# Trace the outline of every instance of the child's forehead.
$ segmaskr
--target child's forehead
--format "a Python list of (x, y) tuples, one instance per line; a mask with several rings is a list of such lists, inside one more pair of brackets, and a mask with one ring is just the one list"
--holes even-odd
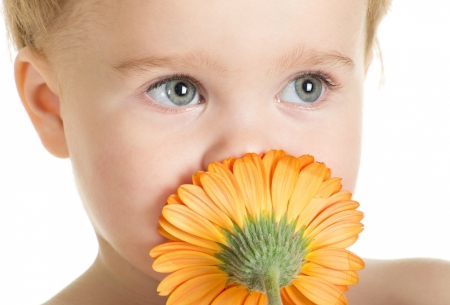
[(206, 49), (219, 54), (226, 50), (237, 55), (262, 56), (269, 51), (279, 53), (285, 53), (286, 48), (302, 44), (311, 49), (331, 48), (343, 53), (347, 47), (353, 47), (355, 43), (359, 43), (359, 39), (365, 28), (366, 1), (348, 0), (329, 0), (325, 1), (307, 0), (287, 0), (281, 1), (263, 0), (230, 1), (208, 0), (196, 0), (179, 2), (174, 0), (145, 1), (141, 0), (125, 1), (111, 0), (104, 0), (91, 9), (92, 46), (104, 55), (111, 55), (118, 58), (132, 54), (146, 53), (152, 51), (159, 54), (177, 52), (189, 49)]

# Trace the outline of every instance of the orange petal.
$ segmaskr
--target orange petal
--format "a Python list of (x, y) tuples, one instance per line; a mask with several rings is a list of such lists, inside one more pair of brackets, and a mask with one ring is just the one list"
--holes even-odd
[(302, 170), (301, 170), (295, 187), (288, 205), (288, 217), (289, 221), (296, 219), (303, 211), (310, 202), (311, 200), (316, 194), (319, 189), (326, 171), (326, 166), (322, 163), (315, 162), (308, 165)]
[(167, 305), (195, 304), (198, 305), (209, 305), (214, 298), (224, 289), (227, 279), (220, 274), (209, 274), (193, 278), (176, 288), (167, 301)]
[(347, 211), (343, 211), (335, 214), (329, 217), (312, 230), (310, 232), (309, 227), (308, 227), (304, 234), (313, 239), (319, 233), (326, 229), (328, 227), (334, 224), (341, 222), (341, 223), (346, 222), (359, 222), (363, 219), (364, 215), (361, 211), (353, 210), (349, 210)]
[(189, 250), (181, 250), (167, 253), (162, 255), (155, 260), (152, 266), (155, 271), (165, 273), (173, 272), (180, 269), (195, 266), (215, 266), (223, 263), (213, 256), (202, 252), (193, 251)]
[[(359, 207), (359, 203), (355, 201), (349, 200), (341, 202), (335, 203), (330, 206), (329, 206), (318, 215), (309, 225), (306, 229), (304, 234), (309, 236), (309, 235), (315, 228), (327, 219), (335, 214), (345, 211), (351, 210), (355, 210)], [(328, 205), (330, 201), (327, 201), (326, 205)]]
[(350, 200), (352, 196), (352, 193), (348, 191), (341, 191), (339, 192), (334, 194), (330, 197), (329, 197), (327, 202), (327, 206), (330, 206), (336, 203), (344, 201)]
[(227, 159), (222, 162), (224, 166), (225, 165), (232, 173), (233, 171), (233, 169), (234, 163), (236, 159), (231, 157), (232, 158)]
[(245, 299), (244, 305), (259, 305), (260, 303), (260, 299), (262, 294), (260, 292), (252, 291), (249, 296)]
[[(174, 241), (182, 241), (171, 234), (166, 231), (160, 224), (157, 229), (158, 233), (169, 240)], [(161, 215), (160, 217), (162, 217)]]
[[(342, 240), (338, 242), (327, 245), (327, 247), (334, 248), (345, 248), (349, 247), (355, 243), (358, 240), (359, 236), (357, 235), (354, 236), (347, 239)], [(363, 229), (362, 227), (361, 230)]]
[(339, 270), (359, 270), (363, 269), (365, 265), (363, 260), (359, 257), (350, 251), (345, 249), (339, 248), (324, 248), (309, 252), (305, 257), (305, 260), (321, 265), (325, 267), (331, 268)]
[(200, 179), (201, 175), (205, 172), (201, 171), (197, 171), (196, 174), (192, 175), (192, 179), (193, 185), (195, 185), (201, 187), (202, 187)]
[(356, 236), (363, 231), (362, 224), (359, 222), (347, 222), (345, 223), (337, 223), (332, 225), (328, 227), (324, 230), (317, 234), (308, 247), (311, 250), (313, 250), (327, 246), (331, 247), (330, 245), (349, 239)]
[(210, 172), (219, 174), (224, 180), (226, 184), (234, 199), (233, 203), (234, 205), (234, 209), (241, 215), (245, 218), (246, 214), (246, 207), (249, 205), (246, 197), (244, 197), (241, 189), (232, 171), (224, 165), (220, 163), (215, 162), (208, 165), (208, 171)]
[(265, 154), (262, 160), (266, 171), (266, 176), (270, 187), (272, 184), (272, 178), (277, 164), (282, 157), (286, 156), (285, 152), (281, 150), (272, 150)]
[(292, 301), (294, 305), (314, 305), (314, 303), (312, 302), (298, 290), (295, 286), (291, 285), (286, 287), (285, 288), (287, 294)]
[(194, 267), (183, 268), (176, 271), (170, 274), (159, 283), (157, 290), (161, 296), (166, 296), (170, 294), (178, 287), (189, 280), (197, 277), (209, 274), (211, 275), (214, 274), (220, 275), (224, 278), (226, 278), (227, 274), (218, 269), (216, 266), (192, 266)]
[(282, 302), (285, 305), (296, 305), (296, 303), (291, 299), (286, 290), (286, 287), (283, 287), (280, 291)]
[(235, 188), (222, 176), (216, 173), (207, 172), (201, 176), (201, 181), (205, 191), (208, 196), (210, 197), (217, 207), (221, 209), (230, 219), (238, 224), (241, 228), (243, 227), (244, 219), (246, 216), (245, 206), (239, 198)]
[(338, 289), (344, 293), (348, 290), (348, 286), (335, 285)]
[(266, 196), (267, 200), (266, 205), (266, 211), (273, 212), (273, 206), (271, 192), (271, 188), (273, 179), (273, 175), (276, 167), (280, 159), (287, 155), (283, 150), (272, 150), (265, 154), (262, 159), (266, 175), (265, 179), (266, 183)]
[(293, 281), (293, 285), (303, 294), (310, 300), (316, 304), (327, 305), (344, 305), (348, 304), (347, 298), (345, 296), (343, 292), (334, 285), (322, 279), (317, 278), (309, 276), (300, 276), (298, 279)]
[(261, 294), (259, 301), (259, 304), (257, 305), (268, 305), (268, 299), (266, 294)]
[(264, 155), (258, 155), (254, 153), (252, 154), (246, 154), (245, 157), (250, 158), (255, 166), (257, 170), (259, 176), (260, 176), (263, 183), (263, 188), (262, 193), (259, 195), (262, 196), (262, 200), (259, 205), (261, 207), (260, 211), (272, 211), (272, 205), (270, 195), (270, 189), (269, 187), (270, 183), (268, 179), (269, 178), (266, 172), (266, 168), (265, 167), (262, 159)]
[(252, 159), (246, 157), (244, 158), (240, 158), (236, 160), (233, 167), (233, 171), (240, 189), (243, 191), (243, 195), (248, 199), (245, 202), (248, 204), (247, 209), (250, 214), (254, 216), (261, 211), (261, 204), (266, 201), (264, 197), (265, 193), (263, 177), (254, 164)]
[(341, 182), (342, 180), (341, 178), (335, 177), (337, 178), (333, 178), (323, 181), (318, 191), (316, 196), (324, 198), (327, 198), (341, 190), (342, 186)]
[(356, 272), (352, 270), (338, 270), (329, 268), (310, 262), (303, 264), (302, 269), (302, 274), (304, 274), (325, 280), (333, 284), (338, 285), (355, 285), (358, 281), (358, 276)]
[(208, 196), (202, 188), (194, 185), (183, 185), (178, 188), (178, 194), (188, 208), (212, 222), (230, 231), (233, 229), (233, 223), (229, 217), (220, 209), (213, 202)]
[(232, 286), (234, 287), (229, 288), (225, 290), (219, 295), (214, 300), (211, 305), (229, 305), (231, 304), (236, 305), (240, 305), (244, 304), (245, 300), (248, 296), (249, 294), (244, 287)]
[(167, 204), (169, 205), (173, 204), (177, 204), (184, 205), (184, 203), (179, 197), (177, 194), (172, 194), (172, 196), (171, 194), (167, 200)]
[(271, 189), (271, 194), (272, 202), (276, 220), (278, 222), (286, 212), (289, 199), (290, 199), (298, 178), (300, 166), (299, 161), (297, 158), (290, 156), (285, 156), (280, 159), (274, 171)]
[(171, 235), (178, 239), (192, 244), (210, 249), (216, 250), (220, 250), (221, 248), (217, 243), (197, 236), (189, 233), (175, 226), (169, 222), (162, 216), (159, 218), (159, 222), (162, 228)]
[(188, 207), (180, 205), (168, 205), (163, 208), (162, 213), (166, 220), (179, 228), (184, 231), (193, 235), (209, 240), (225, 244), (224, 236), (223, 233), (216, 229), (216, 228), (210, 221), (189, 209)]
[(331, 171), (329, 167), (328, 169), (327, 167), (326, 172), (324, 176), (324, 181), (325, 181), (329, 179), (330, 179), (331, 175)]
[(314, 218), (318, 216), (321, 211), (325, 208), (325, 205), (327, 201), (327, 199), (318, 197), (315, 197), (311, 199), (311, 200), (304, 208), (302, 212), (298, 217), (296, 227), (296, 231), (299, 231), (303, 226), (307, 227)]
[(169, 252), (183, 250), (188, 250), (206, 253), (206, 254), (213, 255), (217, 252), (216, 251), (209, 249), (193, 245), (192, 244), (181, 241), (182, 242), (171, 242), (162, 244), (155, 247), (150, 251), (150, 256), (153, 258), (157, 258), (162, 255)]
[(314, 157), (310, 155), (303, 155), (298, 158), (298, 159), (300, 163), (300, 171), (308, 165), (314, 162)]

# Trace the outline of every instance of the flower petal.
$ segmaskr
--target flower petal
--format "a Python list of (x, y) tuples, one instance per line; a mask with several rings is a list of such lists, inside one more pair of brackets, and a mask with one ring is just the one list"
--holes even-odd
[(220, 209), (218, 208), (201, 187), (186, 184), (179, 187), (178, 190), (178, 194), (181, 199), (185, 204), (189, 208), (196, 213), (214, 223), (230, 231), (233, 229), (233, 223), (229, 217)]
[(315, 197), (311, 199), (311, 201), (305, 207), (302, 212), (297, 218), (296, 231), (299, 231), (303, 226), (307, 227), (310, 223), (325, 207), (327, 200), (326, 198)]
[(325, 181), (331, 178), (331, 172), (330, 168), (327, 168), (326, 171), (324, 178), (324, 182)]
[(252, 291), (249, 296), (245, 299), (244, 305), (259, 305), (261, 296), (262, 294), (260, 292)]
[[(359, 203), (355, 201), (349, 200), (341, 202), (335, 203), (330, 206), (329, 206), (318, 215), (309, 225), (306, 229), (305, 231), (305, 235), (310, 236), (310, 234), (313, 230), (327, 219), (332, 216), (336, 214), (344, 211), (355, 210), (359, 207)], [(330, 201), (327, 201), (326, 205), (328, 205)]]
[(324, 198), (327, 198), (336, 193), (340, 191), (342, 187), (341, 180), (342, 182), (342, 178), (341, 178), (335, 177), (337, 178), (333, 178), (323, 181), (318, 191), (316, 196)]
[(331, 216), (326, 219), (321, 223), (315, 227), (312, 231), (306, 230), (305, 233), (308, 237), (313, 238), (319, 233), (326, 229), (328, 227), (334, 224), (341, 222), (341, 223), (348, 222), (358, 222), (362, 220), (364, 216), (364, 214), (360, 211), (354, 210), (350, 210), (348, 211), (343, 211), (335, 214)]
[(286, 291), (285, 287), (284, 287), (280, 289), (280, 293), (283, 305), (296, 305), (296, 303), (291, 299)]
[(327, 246), (331, 247), (331, 245), (352, 238), (356, 236), (363, 231), (362, 224), (359, 222), (348, 222), (344, 223), (337, 223), (330, 226), (325, 229), (317, 234), (308, 247), (311, 250), (313, 250)]
[(192, 175), (192, 179), (193, 185), (195, 185), (201, 187), (202, 187), (200, 179), (201, 175), (205, 172), (201, 171), (197, 171), (196, 174)]
[(163, 273), (173, 272), (180, 269), (195, 266), (214, 266), (222, 264), (222, 262), (213, 256), (202, 252), (187, 250), (176, 251), (167, 253), (162, 255), (155, 260), (152, 266), (155, 271)]
[(210, 221), (203, 217), (199, 215), (187, 207), (182, 205), (168, 205), (163, 208), (162, 213), (166, 220), (179, 228), (184, 231), (193, 235), (209, 240), (225, 244), (224, 236)]
[(348, 304), (347, 299), (342, 291), (334, 285), (322, 279), (317, 278), (309, 276), (300, 276), (298, 279), (293, 281), (293, 285), (303, 294), (310, 300), (316, 304), (327, 305), (344, 305)]
[(263, 177), (251, 159), (244, 157), (236, 160), (233, 167), (233, 172), (235, 176), (240, 188), (247, 199), (245, 202), (248, 204), (247, 209), (250, 214), (254, 216), (261, 211), (261, 204), (266, 202), (264, 184)]
[(217, 243), (197, 236), (189, 233), (180, 229), (169, 222), (161, 215), (159, 219), (159, 222), (162, 228), (171, 235), (178, 239), (192, 244), (210, 249), (216, 250), (220, 250), (221, 248)]
[(221, 275), (225, 280), (227, 274), (220, 270), (215, 266), (193, 266), (191, 267), (183, 268), (176, 271), (170, 274), (162, 280), (158, 286), (157, 290), (161, 296), (166, 296), (170, 294), (178, 287), (189, 280), (193, 278), (205, 275), (209, 275), (216, 274)]
[(300, 215), (316, 194), (320, 187), (323, 181), (324, 176), (326, 172), (326, 167), (323, 163), (315, 162), (308, 165), (302, 170), (301, 170), (295, 187), (288, 205), (288, 220), (291, 221), (295, 219)]
[(220, 274), (209, 274), (190, 279), (175, 289), (167, 301), (167, 305), (193, 304), (198, 305), (209, 305), (214, 298), (224, 289), (227, 279)]
[(225, 160), (221, 163), (224, 165), (231, 171), (233, 172), (233, 169), (234, 163), (236, 160), (236, 159), (231, 157), (231, 158)]
[(321, 265), (325, 267), (331, 268), (339, 270), (362, 270), (365, 265), (363, 260), (355, 254), (348, 250), (339, 248), (324, 248), (309, 252), (305, 257), (305, 260)]
[(348, 291), (348, 286), (343, 285), (345, 286), (339, 285), (335, 285), (338, 289), (344, 293), (347, 291)]
[(168, 205), (175, 204), (185, 205), (184, 204), (184, 203), (179, 197), (177, 194), (173, 194), (169, 196), (167, 202)]
[(280, 159), (286, 155), (285, 151), (279, 150), (272, 150), (265, 154), (263, 158), (263, 162), (266, 172), (267, 181), (269, 182), (269, 186), (272, 185), (272, 179), (276, 166)]
[(338, 192), (329, 197), (327, 202), (327, 206), (330, 206), (336, 203), (344, 201), (350, 200), (352, 196), (351, 192), (347, 191), (342, 191)]
[(261, 294), (259, 301), (259, 304), (257, 305), (267, 305), (268, 303), (268, 298), (266, 294)]
[(160, 224), (157, 229), (158, 233), (164, 237), (171, 241), (182, 241), (171, 234), (166, 231)]
[(292, 301), (294, 305), (314, 305), (314, 303), (301, 293), (295, 286), (291, 285), (286, 287), (285, 288), (287, 294)]
[(265, 166), (262, 159), (264, 155), (258, 155), (254, 153), (252, 154), (246, 154), (245, 157), (250, 158), (253, 162), (257, 169), (258, 175), (260, 176), (263, 183), (263, 188), (261, 196), (262, 196), (262, 200), (259, 205), (261, 208), (260, 212), (261, 211), (272, 211), (272, 205), (270, 195), (270, 186), (269, 188), (270, 183), (268, 179), (269, 178), (267, 174)]
[[(358, 240), (359, 236), (357, 235), (354, 236), (347, 239), (342, 240), (338, 242), (327, 245), (327, 247), (334, 248), (345, 248), (349, 247), (355, 243)], [(361, 229), (363, 229), (362, 227)]]
[[(223, 164), (217, 162), (213, 162), (208, 167), (208, 171), (212, 173), (217, 173), (223, 178), (227, 185), (234, 199), (234, 206), (237, 212), (244, 217), (248, 214), (246, 212), (246, 208), (248, 205), (247, 198), (243, 196), (242, 190), (237, 182), (236, 178), (232, 171)], [(234, 162), (233, 165), (234, 168)]]
[(215, 300), (210, 304), (213, 305), (228, 305), (232, 304), (235, 305), (239, 305), (244, 304), (245, 300), (248, 296), (249, 294), (245, 288), (243, 287), (234, 286), (225, 290), (215, 298)]
[(207, 172), (200, 177), (203, 186), (206, 193), (212, 200), (230, 219), (238, 224), (242, 229), (244, 221), (244, 217), (246, 216), (245, 207), (239, 199), (236, 191), (230, 183), (222, 176), (216, 173)]
[(303, 155), (298, 158), (298, 159), (300, 163), (300, 171), (308, 165), (314, 162), (314, 157), (310, 155)]
[(192, 244), (181, 241), (182, 242), (175, 242), (165, 243), (157, 246), (153, 248), (150, 252), (150, 256), (155, 259), (164, 254), (170, 252), (174, 251), (187, 250), (202, 252), (211, 255), (215, 255), (216, 251), (202, 247), (197, 246)]
[(294, 157), (290, 156), (285, 156), (280, 159), (274, 171), (271, 189), (271, 193), (272, 203), (276, 221), (278, 222), (286, 212), (289, 199), (290, 199), (298, 178), (299, 176), (300, 164), (298, 159)]
[(355, 285), (358, 281), (358, 276), (356, 272), (351, 270), (339, 270), (328, 268), (311, 262), (307, 262), (302, 267), (302, 274), (315, 277), (320, 278), (329, 282), (336, 285)]

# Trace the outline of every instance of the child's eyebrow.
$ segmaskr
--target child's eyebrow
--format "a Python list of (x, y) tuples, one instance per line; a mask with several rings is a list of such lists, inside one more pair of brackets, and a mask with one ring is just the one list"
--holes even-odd
[[(219, 64), (204, 51), (200, 51), (196, 53), (192, 52), (178, 56), (147, 56), (140, 58), (133, 58), (111, 65), (113, 69), (121, 74), (128, 75), (133, 75), (148, 72), (158, 68), (168, 68), (174, 70), (186, 70), (188, 69), (197, 70), (201, 67), (217, 75), (222, 75), (230, 71)], [(283, 71), (298, 67), (305, 67), (325, 66), (339, 68), (345, 68), (352, 71), (354, 67), (354, 61), (349, 57), (337, 51), (324, 51), (311, 49), (306, 51), (303, 47), (299, 47), (281, 56), (270, 65), (267, 74), (273, 73), (278, 74)]]
[(275, 62), (268, 71), (268, 73), (273, 73), (278, 74), (285, 70), (289, 70), (296, 67), (311, 67), (324, 66), (338, 68), (344, 68), (349, 70), (353, 70), (355, 65), (353, 60), (349, 57), (335, 50), (322, 50), (310, 49), (306, 50), (305, 48), (300, 46), (282, 56), (277, 60)]

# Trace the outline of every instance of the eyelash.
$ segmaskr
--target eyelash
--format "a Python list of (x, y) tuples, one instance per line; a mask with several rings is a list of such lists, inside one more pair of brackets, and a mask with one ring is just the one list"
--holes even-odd
[(326, 86), (328, 88), (331, 90), (336, 90), (340, 88), (341, 86), (334, 81), (333, 82), (333, 78), (323, 71), (321, 70), (317, 70), (319, 71), (309, 71), (300, 73), (294, 76), (289, 82), (290, 82), (301, 77), (308, 76), (316, 77), (317, 78), (321, 80)]
[[(292, 82), (292, 81), (301, 77), (308, 76), (315, 77), (319, 79), (325, 84), (327, 88), (333, 91), (341, 88), (341, 85), (335, 82), (328, 74), (321, 70), (311, 71), (302, 72), (293, 76), (288, 83)], [(196, 88), (198, 90), (203, 87), (201, 83), (194, 78), (188, 75), (184, 74), (174, 74), (155, 83), (150, 85), (145, 92), (146, 93), (161, 86), (167, 82), (175, 80), (185, 80), (191, 82)], [(156, 102), (154, 106), (165, 113), (180, 113), (184, 109), (180, 109), (180, 107), (166, 107), (159, 104)], [(201, 92), (199, 92), (199, 93), (201, 97)], [(313, 106), (309, 108), (314, 108)]]
[(198, 87), (202, 87), (201, 83), (188, 75), (182, 74), (174, 74), (157, 82), (154, 84), (150, 85), (146, 92), (150, 92), (149, 91), (157, 88), (163, 85), (164, 83), (175, 80), (185, 80), (191, 82), (196, 88), (198, 91)]

